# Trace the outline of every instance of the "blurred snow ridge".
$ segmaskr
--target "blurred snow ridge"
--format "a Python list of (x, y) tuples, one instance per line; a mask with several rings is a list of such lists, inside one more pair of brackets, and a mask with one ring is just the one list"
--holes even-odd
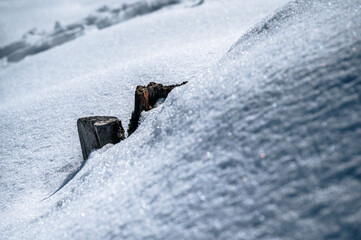
[[(27, 56), (36, 54), (65, 43), (75, 39), (84, 34), (85, 30), (94, 27), (98, 29), (102, 29), (130, 19), (139, 16), (158, 10), (164, 7), (183, 2), (185, 0), (140, 0), (129, 3), (124, 3), (119, 7), (113, 8), (105, 5), (101, 7), (84, 19), (81, 20), (63, 27), (59, 22), (56, 22), (53, 30), (49, 32), (40, 32), (36, 29), (33, 29), (24, 34), (21, 40), (15, 42), (0, 48), (0, 59), (4, 58), (9, 62), (17, 62), (23, 59)], [(192, 1), (192, 6), (197, 6), (203, 3), (203, 0)]]

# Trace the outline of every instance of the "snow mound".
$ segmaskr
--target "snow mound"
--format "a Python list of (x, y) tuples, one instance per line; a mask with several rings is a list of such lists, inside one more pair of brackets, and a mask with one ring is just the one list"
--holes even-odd
[[(244, 35), (218, 63), (209, 68), (187, 68), (187, 75), (175, 71), (174, 80), (189, 80), (188, 84), (173, 90), (164, 103), (147, 114), (139, 128), (129, 138), (90, 158), (81, 171), (60, 191), (47, 201), (13, 207), (17, 210), (24, 210), (24, 217), (2, 226), (3, 236), (18, 239), (249, 239), (359, 239), (361, 219), (361, 150), (359, 146), (361, 137), (361, 53), (361, 1), (349, 0), (341, 1), (301, 0), (291, 2)], [(17, 215), (10, 211), (6, 214), (7, 219)], [(116, 75), (110, 69), (104, 75)], [(129, 98), (128, 90), (122, 89)], [(154, 77), (147, 75), (143, 80)], [(122, 98), (122, 102), (130, 100)]]

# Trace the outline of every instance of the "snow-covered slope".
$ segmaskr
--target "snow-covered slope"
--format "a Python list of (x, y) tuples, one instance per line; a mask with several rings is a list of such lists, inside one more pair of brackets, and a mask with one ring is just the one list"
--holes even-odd
[[(29, 56), (37, 54), (66, 43), (82, 36), (89, 31), (100, 30), (131, 19), (137, 17), (157, 11), (163, 8), (170, 7), (177, 4), (183, 4), (184, 6), (193, 7), (201, 5), (204, 1), (202, 0), (146, 0), (123, 0), (118, 3), (122, 3), (116, 7), (104, 5), (84, 18), (74, 21), (69, 24), (64, 25), (57, 21), (55, 23), (53, 29), (46, 31), (40, 31), (35, 28), (28, 31), (20, 38), (13, 42), (0, 48), (0, 61), (2, 61), (5, 66), (7, 62), (18, 62)], [(4, 21), (4, 18), (0, 23), (0, 27)], [(14, 24), (10, 21), (12, 26)]]
[[(198, 8), (187, 9), (179, 8), (166, 9), (90, 35), (7, 67), (0, 72), (0, 121), (1, 219), (0, 230), (3, 238), (28, 239), (356, 239), (361, 237), (360, 147), (361, 131), (360, 93), (361, 89), (361, 2), (357, 0), (333, 1), (294, 1), (278, 10), (252, 28), (266, 13), (270, 13), (286, 1), (210, 1)], [(78, 117), (90, 115), (116, 115), (126, 127), (132, 108), (134, 86), (152, 81), (166, 83), (181, 82), (189, 79), (188, 84), (174, 90), (162, 105), (146, 114), (141, 125), (132, 136), (118, 144), (94, 153), (79, 173), (59, 192), (45, 201), (40, 201), (60, 185), (65, 178), (80, 165), (81, 155), (75, 124)]]
[(104, 0), (100, 1), (96, 0), (64, 0), (60, 1), (54, 0), (2, 0), (0, 3), (0, 47), (11, 43), (20, 39), (23, 34), (28, 31), (35, 28), (40, 31), (47, 31), (53, 28), (55, 22), (59, 21), (64, 24), (68, 24), (87, 16), (92, 11), (104, 5), (111, 6), (119, 5), (119, 3), (133, 1), (131, 0)]

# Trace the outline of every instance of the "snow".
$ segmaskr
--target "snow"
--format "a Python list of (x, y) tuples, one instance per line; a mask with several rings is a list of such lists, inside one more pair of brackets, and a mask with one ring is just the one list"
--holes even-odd
[[(225, 1), (207, 1), (197, 8), (172, 7), (119, 24), (103, 30), (90, 33), (74, 41), (7, 66), (0, 70), (0, 212), (0, 237), (13, 239), (319, 239), (356, 239), (360, 237), (360, 155), (359, 140), (361, 136), (360, 123), (360, 35), (360, 1), (294, 1), (279, 9), (286, 1), (254, 1), (229, 0)], [(82, 158), (76, 128), (76, 118), (91, 115), (117, 116), (126, 128), (132, 111), (134, 86), (151, 82), (178, 83), (189, 80), (187, 85), (174, 89), (165, 102), (143, 116), (140, 127), (132, 136), (118, 144), (94, 152), (79, 173), (60, 191), (44, 201), (64, 180), (80, 166)]]
[(5, 65), (8, 62), (18, 62), (29, 56), (34, 55), (66, 43), (82, 36), (90, 30), (96, 29), (100, 30), (131, 19), (137, 17), (154, 12), (163, 8), (170, 7), (176, 4), (181, 4), (186, 7), (192, 7), (201, 5), (204, 1), (190, 1), (190, 2), (182, 0), (158, 0), (152, 1), (136, 0), (123, 0), (121, 5), (115, 6), (111, 6), (105, 5), (96, 9), (96, 10), (87, 16), (79, 20), (63, 25), (58, 21), (55, 22), (53, 30), (41, 31), (35, 28), (25, 33), (22, 38), (5, 46), (0, 49), (0, 58)]
[(19, 40), (24, 33), (35, 28), (41, 31), (46, 31), (52, 29), (56, 21), (60, 21), (64, 24), (68, 24), (87, 16), (91, 12), (104, 5), (113, 6), (126, 1), (103, 0), (100, 2), (96, 0), (64, 0), (60, 1), (52, 0), (34, 0), (30, 1), (24, 0), (18, 0), (14, 1), (10, 0), (2, 0), (0, 3), (0, 47)]

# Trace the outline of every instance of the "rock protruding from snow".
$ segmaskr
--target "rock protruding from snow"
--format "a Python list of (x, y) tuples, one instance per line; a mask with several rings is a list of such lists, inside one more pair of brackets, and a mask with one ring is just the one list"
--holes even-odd
[(166, 98), (171, 91), (176, 87), (186, 84), (188, 82), (184, 82), (180, 84), (165, 86), (161, 84), (150, 82), (147, 86), (143, 86), (137, 85), (135, 92), (135, 100), (134, 111), (132, 112), (132, 116), (128, 128), (128, 134), (129, 136), (137, 129), (142, 110), (147, 111), (153, 108), (158, 99), (162, 98)]
[(114, 117), (100, 116), (94, 116), (90, 117), (86, 117), (78, 119), (77, 124), (79, 137), (82, 150), (83, 158), (85, 160), (88, 158), (91, 152), (96, 149), (99, 149), (105, 145), (110, 143), (113, 144), (119, 143), (120, 141), (125, 139), (124, 129), (123, 128), (121, 122), (118, 118)]

